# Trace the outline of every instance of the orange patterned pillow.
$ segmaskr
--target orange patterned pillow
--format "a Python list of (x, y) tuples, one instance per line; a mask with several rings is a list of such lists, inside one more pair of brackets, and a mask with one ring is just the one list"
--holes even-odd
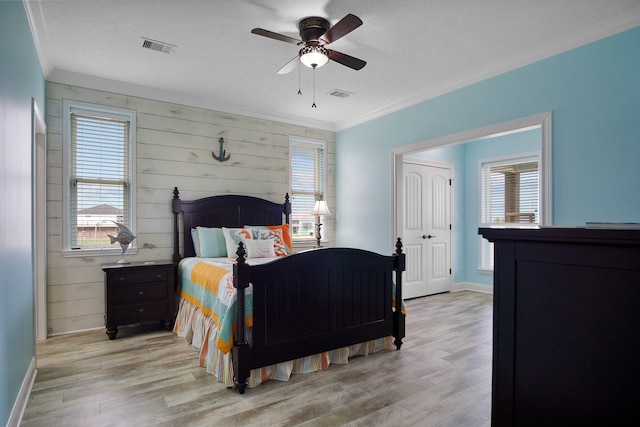
[(257, 240), (269, 240), (273, 241), (273, 244), (275, 255), (279, 257), (288, 255), (286, 249), (281, 230), (279, 229), (274, 230), (264, 227), (251, 227), (252, 235), (252, 239)]
[[(293, 246), (289, 226), (288, 224), (284, 224), (280, 225), (276, 225), (262, 226), (264, 225), (255, 226), (245, 225), (246, 228), (251, 228), (252, 230), (256, 229), (260, 229), (279, 230), (282, 235), (282, 239), (287, 256), (288, 255), (293, 253)], [(256, 236), (252, 238), (257, 238)]]
[(281, 224), (283, 225), (271, 226), (265, 226), (273, 231), (277, 229), (281, 231), (287, 254), (293, 254), (293, 246), (289, 226), (288, 224)]

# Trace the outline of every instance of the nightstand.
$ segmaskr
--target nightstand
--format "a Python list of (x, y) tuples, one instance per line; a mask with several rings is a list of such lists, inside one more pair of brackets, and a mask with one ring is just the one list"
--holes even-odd
[(105, 273), (105, 321), (106, 333), (111, 340), (115, 339), (118, 330), (118, 326), (156, 321), (161, 321), (166, 329), (172, 329), (175, 313), (175, 282), (176, 264), (170, 261), (157, 261), (153, 262), (133, 262), (129, 264), (105, 264), (100, 267)]

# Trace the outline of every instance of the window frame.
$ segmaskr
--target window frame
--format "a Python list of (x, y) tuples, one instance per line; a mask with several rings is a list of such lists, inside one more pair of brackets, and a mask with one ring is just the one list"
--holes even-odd
[[(129, 196), (130, 215), (129, 228), (137, 235), (136, 193), (137, 189), (136, 182), (136, 110), (89, 103), (79, 101), (63, 99), (63, 124), (62, 147), (63, 175), (62, 180), (63, 194), (62, 206), (63, 214), (63, 228), (62, 232), (63, 242), (62, 255), (66, 257), (105, 256), (122, 255), (122, 248), (115, 244), (99, 248), (71, 249), (71, 217), (70, 206), (71, 192), (69, 187), (71, 170), (71, 114), (73, 109), (77, 109), (89, 111), (105, 117), (128, 117), (130, 124), (129, 153), (129, 183), (130, 187)], [(127, 250), (127, 254), (132, 255), (137, 253), (137, 238)]]
[[(537, 221), (532, 223), (506, 222), (498, 223), (502, 226), (535, 227), (545, 224), (544, 211), (542, 207), (544, 203), (543, 184), (542, 153), (538, 151), (533, 152), (521, 153), (495, 158), (489, 158), (478, 160), (478, 224), (482, 227), (489, 227), (496, 226), (497, 223), (487, 222), (483, 220), (491, 204), (490, 194), (485, 194), (483, 183), (485, 182), (486, 168), (534, 162), (538, 163), (538, 198)], [(481, 272), (493, 273), (494, 270), (493, 243), (488, 241), (481, 236), (478, 236), (478, 270)]]
[[(319, 150), (322, 150), (322, 163), (321, 167), (323, 172), (320, 182), (313, 182), (318, 189), (315, 195), (315, 200), (323, 199), (327, 201), (327, 186), (328, 180), (327, 167), (328, 155), (327, 150), (328, 146), (327, 141), (310, 139), (296, 136), (289, 136), (289, 192), (291, 196), (292, 209), (291, 224), (293, 228), (293, 215), (295, 208), (295, 193), (292, 186), (293, 180), (293, 169), (292, 165), (293, 159), (293, 147), (297, 146)], [(316, 243), (315, 232), (317, 217), (313, 216), (313, 234), (309, 236), (299, 237), (295, 236), (292, 228), (291, 235), (294, 245), (304, 246), (308, 243)], [(326, 242), (326, 236), (323, 232), (321, 241)]]

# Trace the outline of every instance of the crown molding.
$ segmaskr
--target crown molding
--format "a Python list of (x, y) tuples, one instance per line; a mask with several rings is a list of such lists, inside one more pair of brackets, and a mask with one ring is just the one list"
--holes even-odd
[(334, 124), (337, 132), (389, 114), (479, 82), (565, 52), (633, 28), (640, 26), (640, 7), (629, 12), (606, 20), (592, 26), (527, 50), (522, 51), (503, 60), (495, 62), (482, 69), (476, 69), (460, 78), (434, 90), (419, 91), (416, 95), (382, 106), (365, 114)]
[[(38, 30), (38, 28), (43, 29), (46, 33), (46, 26), (43, 19), (39, 3), (25, 0), (22, 1), (30, 28), (33, 40), (37, 53), (43, 75), (46, 76), (53, 70), (45, 52), (49, 52), (49, 47), (47, 42), (48, 38), (45, 34), (41, 34)], [(37, 9), (33, 9), (34, 6)]]
[(112, 80), (66, 71), (54, 69), (45, 79), (50, 82), (71, 85), (148, 99), (184, 105), (265, 120), (328, 131), (336, 131), (333, 123), (283, 114), (205, 98), (192, 96), (124, 82)]

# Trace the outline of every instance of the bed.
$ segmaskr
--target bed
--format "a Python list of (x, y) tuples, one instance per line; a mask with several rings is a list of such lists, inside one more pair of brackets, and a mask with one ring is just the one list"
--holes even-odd
[[(287, 379), (290, 374), (326, 369), (330, 363), (345, 363), (350, 356), (368, 354), (384, 349), (400, 349), (405, 333), (405, 313), (402, 303), (402, 272), (405, 268), (405, 256), (398, 238), (394, 254), (388, 256), (353, 248), (324, 248), (294, 253), (286, 234), (290, 221), (291, 205), (287, 193), (284, 203), (277, 203), (251, 196), (237, 195), (220, 195), (189, 201), (181, 200), (176, 187), (172, 198), (174, 246), (173, 261), (179, 263), (178, 293), (180, 300), (174, 330), (179, 336), (184, 336), (200, 354), (200, 364), (228, 386), (237, 388), (240, 394), (268, 379)], [(258, 246), (274, 245), (284, 256), (259, 257)], [(226, 233), (235, 233), (237, 246), (230, 247), (229, 234), (224, 235), (226, 242), (222, 243), (219, 229)], [(223, 252), (222, 247), (228, 248), (223, 257), (209, 257)], [(215, 230), (217, 240), (205, 236)], [(276, 230), (275, 239), (266, 238), (275, 235), (266, 230)]]

